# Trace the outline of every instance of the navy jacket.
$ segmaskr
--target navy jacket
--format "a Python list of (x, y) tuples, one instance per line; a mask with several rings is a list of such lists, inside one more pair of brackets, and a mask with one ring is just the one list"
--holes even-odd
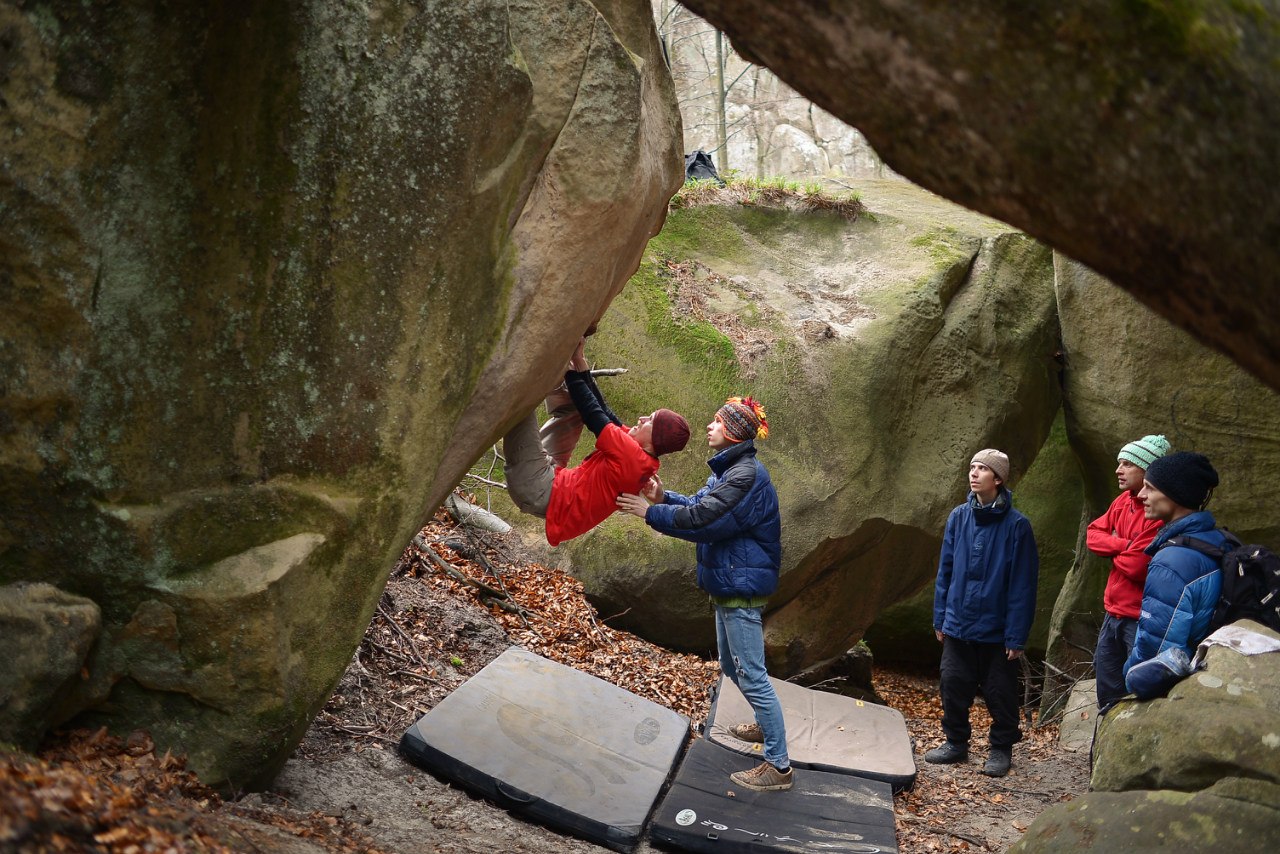
[(1012, 507), (1012, 496), (1003, 486), (992, 507), (980, 508), (975, 495), (971, 493), (967, 502), (952, 510), (946, 525), (935, 588), (934, 627), (948, 637), (979, 643), (997, 643), (1008, 649), (1024, 649), (1034, 617), (1038, 582), (1038, 553), (1031, 525), (1024, 515)]
[(708, 461), (712, 473), (704, 487), (691, 497), (666, 490), (664, 503), (648, 507), (645, 518), (647, 523), (658, 532), (697, 543), (697, 581), (700, 588), (716, 597), (764, 597), (776, 591), (781, 564), (780, 515), (778, 499), (767, 470), (756, 458), (754, 442), (749, 440), (722, 450)]
[(1220, 547), (1225, 539), (1212, 514), (1207, 511), (1197, 511), (1161, 528), (1155, 539), (1146, 551), (1153, 556), (1148, 569), (1134, 646), (1124, 668), (1125, 675), (1137, 663), (1148, 660), (1174, 646), (1182, 647), (1189, 657), (1193, 657), (1199, 643), (1208, 635), (1210, 621), (1221, 593), (1222, 580), (1220, 568), (1214, 559), (1191, 548), (1175, 546), (1168, 542), (1172, 537), (1183, 535)]

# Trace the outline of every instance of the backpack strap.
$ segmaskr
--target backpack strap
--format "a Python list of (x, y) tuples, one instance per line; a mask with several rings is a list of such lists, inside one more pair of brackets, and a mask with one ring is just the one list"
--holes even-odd
[(1168, 546), (1179, 546), (1191, 549), (1207, 556), (1217, 562), (1221, 562), (1226, 553), (1240, 546), (1241, 542), (1238, 537), (1225, 528), (1217, 528), (1224, 536), (1223, 545), (1214, 545), (1196, 537), (1188, 535), (1178, 535), (1171, 538), (1162, 544), (1161, 548)]
[(1207, 556), (1216, 561), (1220, 561), (1226, 551), (1221, 547), (1212, 545), (1200, 539), (1194, 537), (1178, 535), (1167, 540), (1161, 547), (1177, 546), (1191, 549)]

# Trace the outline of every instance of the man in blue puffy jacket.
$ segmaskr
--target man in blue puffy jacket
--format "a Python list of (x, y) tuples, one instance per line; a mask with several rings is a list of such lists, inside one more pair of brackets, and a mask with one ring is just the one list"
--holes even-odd
[(1209, 624), (1221, 593), (1222, 577), (1217, 561), (1193, 548), (1170, 542), (1177, 537), (1195, 538), (1215, 547), (1221, 547), (1225, 539), (1212, 514), (1204, 509), (1220, 478), (1205, 455), (1183, 451), (1153, 461), (1146, 471), (1144, 484), (1137, 497), (1143, 502), (1146, 518), (1164, 520), (1164, 525), (1146, 552), (1151, 554), (1134, 645), (1124, 667), (1127, 685), (1130, 668), (1172, 647), (1181, 647), (1190, 658), (1209, 631)]
[(751, 769), (730, 775), (736, 784), (755, 790), (791, 789), (793, 776), (788, 757), (782, 709), (766, 671), (763, 635), (763, 611), (768, 596), (776, 590), (781, 563), (780, 518), (778, 499), (767, 470), (756, 458), (755, 439), (767, 437), (768, 427), (763, 406), (749, 398), (730, 398), (707, 426), (708, 445), (715, 453), (707, 463), (713, 472), (705, 486), (692, 497), (665, 490), (656, 475), (642, 495), (623, 495), (618, 498), (619, 509), (644, 518), (648, 525), (659, 532), (697, 543), (697, 585), (711, 596), (714, 604), (718, 651), (722, 672), (735, 683), (755, 712), (756, 721), (729, 727), (739, 739), (763, 743), (765, 761)]
[(1019, 664), (1034, 616), (1038, 578), (1038, 552), (1029, 520), (1012, 506), (1012, 495), (1005, 486), (1010, 468), (1008, 456), (996, 449), (984, 449), (973, 456), (969, 469), (970, 493), (967, 502), (953, 509), (946, 524), (935, 589), (934, 622), (936, 638), (943, 644), (940, 689), (943, 707), (942, 728), (947, 742), (925, 753), (927, 763), (948, 764), (967, 760), (971, 732), (970, 711), (980, 685), (993, 721), (989, 732), (990, 752), (982, 773), (1000, 778), (1009, 772), (1013, 745), (1020, 740), (1018, 685)]

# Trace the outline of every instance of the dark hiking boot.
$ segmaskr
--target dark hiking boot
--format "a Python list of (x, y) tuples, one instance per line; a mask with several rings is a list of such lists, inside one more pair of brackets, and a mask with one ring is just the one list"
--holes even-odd
[(755, 722), (744, 724), (737, 724), (729, 727), (728, 730), (732, 736), (742, 741), (756, 743), (763, 743), (764, 739), (764, 734), (759, 724)]
[(992, 747), (989, 756), (982, 770), (983, 774), (993, 777), (1002, 777), (1008, 774), (1011, 764), (1011, 748), (998, 748)]
[(760, 791), (783, 790), (793, 788), (793, 772), (790, 767), (785, 771), (780, 771), (766, 761), (751, 769), (730, 774), (731, 781), (746, 788)]
[(924, 757), (925, 761), (932, 764), (952, 764), (964, 761), (968, 758), (968, 747), (947, 742), (927, 752)]

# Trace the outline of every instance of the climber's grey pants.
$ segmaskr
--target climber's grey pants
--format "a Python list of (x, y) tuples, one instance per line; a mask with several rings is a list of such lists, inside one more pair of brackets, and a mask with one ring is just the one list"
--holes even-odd
[(532, 412), (513, 427), (504, 438), (503, 447), (507, 488), (512, 500), (521, 511), (544, 518), (549, 503), (555, 471), (567, 464), (583, 428), (581, 417), (562, 384), (547, 397), (546, 405), (550, 416), (540, 429)]

